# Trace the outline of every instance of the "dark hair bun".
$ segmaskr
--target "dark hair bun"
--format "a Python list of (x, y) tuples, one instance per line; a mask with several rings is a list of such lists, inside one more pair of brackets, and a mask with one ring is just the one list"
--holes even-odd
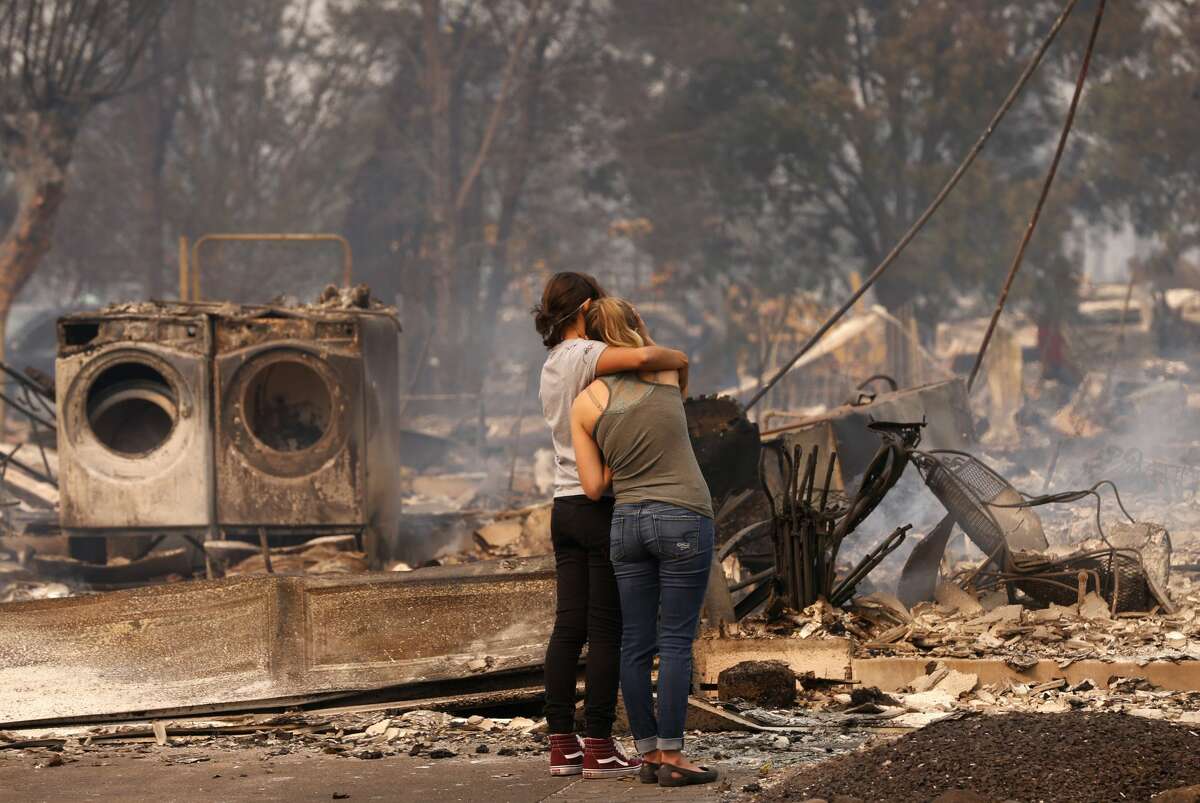
[(535, 327), (547, 348), (552, 348), (562, 342), (564, 328), (578, 313), (586, 301), (605, 297), (607, 294), (592, 275), (573, 272), (561, 272), (556, 274), (546, 283), (540, 303), (532, 309)]

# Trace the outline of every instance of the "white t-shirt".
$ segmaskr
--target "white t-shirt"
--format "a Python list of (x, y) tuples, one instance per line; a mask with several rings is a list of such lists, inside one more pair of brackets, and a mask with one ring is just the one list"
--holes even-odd
[(578, 395), (595, 380), (597, 363), (607, 344), (596, 341), (576, 338), (566, 340), (550, 350), (541, 373), (539, 392), (545, 418), (551, 429), (555, 455), (554, 497), (584, 495), (580, 481), (572, 442), (570, 416), (572, 404)]

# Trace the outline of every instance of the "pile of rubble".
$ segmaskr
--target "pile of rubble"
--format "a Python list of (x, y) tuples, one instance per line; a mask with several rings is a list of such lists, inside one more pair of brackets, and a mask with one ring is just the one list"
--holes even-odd
[(0, 603), (64, 597), (73, 595), (72, 588), (65, 583), (39, 578), (23, 558), (27, 557), (0, 545)]
[(377, 713), (340, 713), (331, 715), (294, 713), (276, 715), (258, 714), (198, 720), (181, 720), (92, 727), (45, 728), (17, 733), (0, 732), (0, 750), (25, 750), (37, 762), (45, 752), (58, 753), (66, 763), (98, 752), (138, 748), (143, 745), (217, 751), (251, 747), (260, 749), (263, 759), (295, 753), (316, 752), (367, 760), (400, 754), (438, 759), (494, 751), (505, 756), (545, 752), (545, 737), (537, 730), (545, 725), (525, 718), (487, 719), (482, 717), (458, 718), (443, 712), (418, 710), (383, 718)]
[(474, 534), (477, 549), (483, 558), (516, 557), (527, 557), (551, 553), (553, 549), (550, 537), (551, 504), (541, 504), (498, 514), (493, 521), (479, 528)]
[[(1103, 689), (1088, 679), (1070, 686), (1063, 678), (1039, 684), (1013, 684), (977, 686), (963, 693), (953, 700), (954, 705), (971, 710), (993, 713), (1000, 711), (1021, 711), (1033, 713), (1061, 713), (1074, 710), (1119, 712), (1151, 719), (1162, 719), (1192, 725), (1200, 724), (1200, 692), (1182, 692), (1161, 689), (1141, 678), (1115, 678)], [(969, 683), (971, 675), (951, 680), (953, 670), (947, 670), (943, 680), (934, 683), (933, 691), (940, 689), (946, 679), (950, 679), (949, 691), (956, 691)], [(928, 678), (941, 674), (945, 667), (940, 665)], [(910, 708), (914, 701), (910, 697), (904, 700)]]
[(794, 675), (785, 663), (776, 660), (741, 663), (721, 672), (719, 684), (720, 707), (755, 725), (770, 729), (809, 728), (820, 724), (910, 730), (942, 720), (978, 713), (990, 714), (1016, 712), (1053, 714), (1071, 711), (1112, 712), (1195, 725), (1200, 723), (1200, 692), (1163, 689), (1140, 677), (1122, 677), (1106, 673), (1073, 683), (1061, 677), (1040, 683), (1010, 679), (984, 684), (978, 674), (953, 668), (949, 662), (931, 661), (914, 680), (891, 694), (870, 686), (802, 677), (798, 695), (791, 690)]
[(265, 553), (256, 545), (228, 542), (244, 548), (240, 551), (245, 555), (225, 571), (225, 576), (270, 573), (293, 575), (355, 574), (367, 572), (369, 567), (366, 554), (354, 548), (354, 538), (350, 536), (327, 536), (313, 539), (303, 544), (287, 547), (275, 547)]
[(1109, 678), (1106, 687), (1091, 679), (1072, 684), (1063, 678), (1040, 683), (1003, 682), (981, 685), (978, 675), (956, 670), (939, 661), (931, 665), (928, 673), (919, 677), (901, 691), (888, 695), (873, 689), (862, 689), (828, 696), (825, 704), (831, 708), (873, 715), (879, 723), (895, 727), (916, 728), (944, 719), (971, 713), (992, 714), (1014, 712), (1050, 714), (1079, 711), (1124, 713), (1149, 719), (1173, 721), (1191, 725), (1200, 724), (1200, 692), (1172, 691), (1158, 688), (1143, 678)]
[[(0, 757), (26, 761), (37, 767), (54, 767), (86, 760), (92, 761), (123, 752), (158, 753), (168, 763), (201, 763), (224, 751), (254, 748), (263, 761), (291, 754), (320, 753), (358, 760), (375, 760), (393, 756), (409, 756), (435, 760), (467, 760), (483, 755), (532, 758), (548, 753), (545, 720), (522, 717), (459, 716), (434, 710), (413, 710), (402, 713), (375, 710), (367, 712), (261, 714), (85, 727), (38, 728), (0, 734)], [(773, 732), (688, 732), (689, 754), (702, 761), (753, 770), (763, 777), (780, 768), (811, 762), (858, 749), (870, 738), (868, 732), (850, 730), (832, 721), (807, 720), (803, 730), (789, 729)]]
[[(538, 504), (491, 514), (478, 512), (470, 522), (472, 526), (464, 531), (454, 547), (439, 551), (434, 558), (423, 563), (424, 566), (441, 565), (456, 565), (499, 558), (532, 557), (553, 553), (550, 535), (551, 504)], [(412, 567), (403, 562), (395, 562), (388, 567), (394, 571), (405, 571)]]
[(726, 630), (732, 637), (786, 636), (799, 639), (849, 636), (858, 654), (908, 654), (961, 658), (988, 656), (1004, 657), (1014, 669), (1028, 669), (1040, 658), (1053, 658), (1062, 668), (1082, 659), (1150, 661), (1155, 660), (1200, 660), (1200, 584), (1181, 577), (1173, 585), (1176, 613), (1112, 617), (1107, 602), (1090, 592), (1081, 605), (1052, 605), (1039, 610), (1008, 602), (1002, 593), (977, 598), (949, 582), (938, 587), (938, 601), (918, 603), (910, 610), (891, 594), (877, 593), (855, 599), (847, 609), (838, 609), (821, 600), (798, 613), (785, 612), (776, 619), (754, 618)]

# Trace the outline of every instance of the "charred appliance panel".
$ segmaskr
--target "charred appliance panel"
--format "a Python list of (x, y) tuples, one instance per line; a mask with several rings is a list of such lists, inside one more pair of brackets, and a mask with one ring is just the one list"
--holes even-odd
[(379, 312), (302, 310), (281, 312), (263, 309), (255, 314), (216, 317), (215, 326), (217, 524), (223, 529), (255, 528), (309, 530), (343, 529), (367, 533), (369, 552), (378, 555), (378, 536), (390, 537), (397, 526), (394, 485), (399, 467), (396, 431), (398, 394), (397, 363), (399, 324), (393, 316)]
[(210, 521), (212, 433), (210, 425), (211, 337), (206, 316), (171, 314), (153, 315), (84, 314), (65, 317), (59, 323), (59, 344), (56, 374), (62, 527), (76, 530), (208, 527)]

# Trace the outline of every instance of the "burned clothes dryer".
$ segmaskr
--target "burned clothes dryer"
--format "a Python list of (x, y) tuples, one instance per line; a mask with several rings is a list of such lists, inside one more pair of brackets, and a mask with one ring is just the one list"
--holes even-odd
[(211, 333), (207, 316), (194, 309), (179, 306), (142, 312), (79, 313), (60, 319), (56, 375), (60, 469), (61, 524), (68, 533), (93, 534), (116, 531), (206, 531), (212, 521)]
[[(397, 430), (398, 412), (397, 360), (399, 324), (392, 315), (379, 311), (308, 308), (241, 308), (234, 314), (223, 312), (213, 316), (214, 337), (216, 518), (218, 527), (225, 532), (349, 532), (389, 538), (399, 524), (394, 485), (399, 466)], [(376, 554), (377, 537), (369, 545)]]
[(393, 314), (383, 310), (235, 306), (202, 302), (175, 304), (138, 304), (62, 319), (57, 374), (63, 527), (75, 535), (181, 532), (208, 537), (285, 534), (298, 536), (343, 533), (367, 536), (364, 545), (375, 560), (399, 528), (395, 484), (399, 472), (397, 364), (399, 325)]

